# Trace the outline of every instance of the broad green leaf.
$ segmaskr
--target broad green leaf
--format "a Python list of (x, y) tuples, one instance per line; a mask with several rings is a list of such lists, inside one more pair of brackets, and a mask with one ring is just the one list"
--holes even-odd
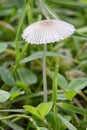
[(39, 130), (49, 130), (47, 128), (43, 127), (39, 127)]
[(5, 8), (1, 10), (0, 11), (0, 17), (6, 16), (11, 14), (14, 10), (13, 8), (6, 8), (8, 9)]
[(75, 90), (77, 92), (81, 90), (87, 86), (87, 78), (78, 78), (74, 80), (73, 80), (69, 83), (68, 88), (70, 90)]
[(4, 128), (0, 127), (0, 130), (6, 130)]
[(10, 93), (6, 91), (2, 90), (0, 90), (0, 103), (4, 102), (9, 99), (10, 95)]
[(58, 84), (62, 89), (66, 91), (68, 87), (68, 83), (66, 79), (63, 75), (59, 74), (58, 75)]
[[(20, 61), (20, 65), (22, 63), (26, 63), (31, 61), (34, 60), (39, 59), (43, 57), (43, 51), (38, 51), (40, 52), (37, 52), (27, 57)], [(67, 58), (67, 57), (54, 52), (51, 52), (47, 51), (46, 54), (46, 56), (52, 57), (56, 57)]]
[(3, 81), (4, 82), (8, 85), (10, 86), (15, 85), (15, 81), (14, 78), (8, 69), (4, 67), (0, 67), (0, 74), (1, 78)]
[(71, 99), (76, 95), (76, 91), (74, 90), (70, 90), (66, 92), (66, 97), (67, 99)]
[(5, 124), (11, 128), (13, 129), (11, 130), (24, 130), (24, 128), (23, 128), (17, 124), (11, 121), (3, 120), (4, 124)]
[(18, 97), (19, 96), (24, 94), (24, 91), (19, 91), (21, 92), (16, 92), (11, 94), (10, 99), (12, 100)]
[(42, 103), (38, 105), (36, 109), (37, 109), (38, 113), (40, 114), (42, 118), (46, 115), (47, 115), (47, 113), (51, 110), (53, 103), (51, 102), (47, 102), (49, 103)]
[(52, 111), (51, 111), (47, 114), (46, 119), (49, 124), (51, 124), (51, 126), (54, 130), (55, 127), (54, 125), (55, 123), (54, 112)]
[(30, 89), (28, 85), (20, 81), (17, 81), (16, 84), (17, 86), (25, 90), (26, 93), (30, 93)]
[[(38, 51), (40, 52), (37, 52), (23, 59), (21, 62), (22, 63), (30, 62), (30, 61), (44, 57), (43, 56), (43, 51)], [(58, 54), (54, 53), (47, 52), (46, 55), (47, 56), (58, 56)]]
[(59, 114), (58, 115), (58, 116), (60, 119), (69, 130), (77, 130), (77, 128), (76, 128), (67, 120), (62, 116)]
[(79, 108), (75, 106), (65, 103), (61, 102), (63, 103), (58, 103), (58, 105), (64, 109), (69, 111), (72, 112), (77, 113), (82, 115), (87, 116), (87, 110), (85, 109)]
[[(60, 74), (58, 74), (58, 79), (57, 83), (62, 89), (66, 91), (68, 88), (68, 83), (64, 76)], [(49, 78), (50, 76), (53, 80), (53, 77), (54, 73), (50, 71), (48, 72)]]
[(42, 58), (43, 54), (43, 52), (37, 52), (27, 57), (20, 61), (22, 62), (19, 63), (26, 63), (36, 59)]
[(5, 51), (6, 47), (7, 49), (7, 44), (6, 43), (2, 44), (4, 43), (0, 43), (0, 53), (4, 51)]
[(37, 112), (37, 108), (34, 107), (29, 105), (24, 105), (23, 108), (27, 111), (39, 118), (41, 119), (41, 117), (38, 111)]
[(66, 96), (67, 95), (63, 94), (58, 93), (57, 98), (59, 100), (67, 100)]
[(35, 74), (29, 70), (30, 69), (24, 68), (23, 67), (18, 69), (17, 68), (17, 73), (19, 77), (20, 80), (26, 84), (30, 85), (36, 83), (37, 82), (37, 78)]
[(12, 100), (18, 97), (19, 96), (24, 94), (24, 91), (20, 91), (22, 90), (16, 86), (14, 87), (10, 90), (10, 95), (11, 93), (10, 99)]
[(46, 114), (47, 116), (47, 114), (50, 110), (52, 107), (53, 103), (51, 102), (47, 102), (49, 103), (42, 103), (40, 104), (36, 107), (31, 106), (29, 105), (25, 105), (23, 106), (25, 109), (26, 110), (32, 114), (36, 116), (40, 119), (43, 119)]
[(87, 4), (87, 0), (80, 0), (81, 3), (86, 4)]

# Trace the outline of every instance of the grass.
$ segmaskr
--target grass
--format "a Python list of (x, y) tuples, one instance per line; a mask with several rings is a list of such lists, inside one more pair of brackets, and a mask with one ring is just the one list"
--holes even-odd
[[(43, 1), (39, 0), (36, 1), (32, 0), (15, 0), (15, 2), (12, 0), (1, 0), (0, 3), (0, 88), (0, 130), (18, 130), (16, 129), (23, 130), (83, 130), (87, 130), (87, 96), (86, 98), (87, 92), (87, 42), (86, 44), (87, 36), (87, 0), (65, 0), (67, 1), (47, 0)], [(47, 102), (43, 102), (43, 87), (46, 84), (43, 81), (42, 75), (43, 69), (42, 71), (43, 63), (42, 65), (43, 51), (43, 45), (32, 45), (25, 43), (21, 36), (23, 31), (28, 25), (32, 23), (46, 18), (53, 19), (61, 19), (70, 23), (74, 25), (77, 31), (70, 37), (66, 39), (59, 42), (53, 43), (47, 45), (47, 52), (45, 53), (46, 57), (46, 74), (45, 78), (47, 78), (47, 95), (44, 100), (48, 100)]]

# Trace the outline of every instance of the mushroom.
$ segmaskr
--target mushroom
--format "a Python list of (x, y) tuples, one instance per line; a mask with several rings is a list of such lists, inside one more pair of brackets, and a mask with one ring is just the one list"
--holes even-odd
[(43, 83), (44, 87), (43, 85), (44, 93), (44, 102), (47, 102), (47, 92), (46, 77), (46, 45), (48, 43), (52, 43), (57, 41), (62, 40), (68, 37), (73, 34), (75, 30), (74, 26), (68, 23), (61, 20), (57, 20), (54, 19), (50, 20), (42, 20), (38, 22), (36, 22), (28, 26), (23, 32), (22, 36), (25, 41), (32, 44), (45, 44), (44, 46), (43, 59)]

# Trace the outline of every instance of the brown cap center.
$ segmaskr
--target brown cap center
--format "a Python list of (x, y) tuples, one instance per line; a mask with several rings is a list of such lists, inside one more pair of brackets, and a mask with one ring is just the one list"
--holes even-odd
[(43, 26), (49, 26), (53, 24), (53, 21), (43, 21), (45, 22), (41, 22), (40, 25)]

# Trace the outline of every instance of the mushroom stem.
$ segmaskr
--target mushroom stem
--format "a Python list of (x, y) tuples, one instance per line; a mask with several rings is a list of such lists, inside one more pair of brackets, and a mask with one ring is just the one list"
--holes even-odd
[(46, 55), (47, 45), (45, 43), (43, 51), (43, 94), (44, 102), (47, 102), (47, 87), (46, 74)]

